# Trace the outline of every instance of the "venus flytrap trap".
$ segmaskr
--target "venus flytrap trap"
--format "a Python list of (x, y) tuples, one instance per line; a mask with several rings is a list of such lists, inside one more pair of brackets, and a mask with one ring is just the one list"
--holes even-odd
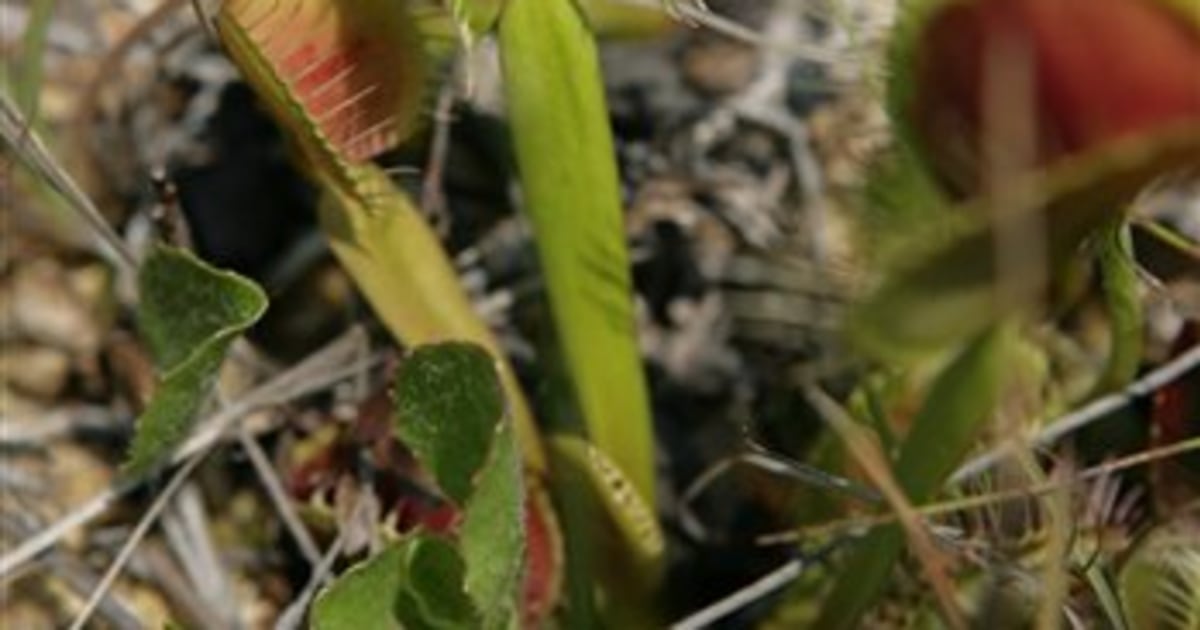
[[(1112, 251), (1109, 261), (1130, 256), (1117, 251), (1124, 237), (1095, 238), (1104, 231), (1119, 231), (1137, 194), (1161, 177), (1200, 168), (1200, 91), (1194, 73), (1200, 58), (1200, 6), (1195, 0), (1065, 0), (973, 1), (923, 0), (905, 8), (892, 38), (888, 105), (901, 147), (942, 186), (945, 203), (960, 203), (957, 234), (901, 265), (906, 268), (891, 274), (859, 314), (851, 330), (871, 349), (893, 355), (910, 354), (975, 335), (999, 315), (1025, 309), (1039, 300), (1051, 279), (1080, 255), (1082, 243), (1092, 240), (1094, 249)], [(1033, 102), (1016, 104), (1030, 112), (1032, 139), (988, 138), (987, 70), (1006, 46), (1024, 53)], [(998, 296), (997, 234), (1019, 222), (1043, 228), (1048, 273), (1003, 279), (1011, 290)], [(1007, 143), (1028, 141), (1030, 162), (1004, 182), (991, 182), (987, 142)], [(1102, 265), (1110, 293), (1128, 306), (1129, 277), (1119, 265)], [(992, 209), (988, 189), (1028, 190), (1022, 207)], [(1120, 350), (1129, 335), (1114, 337), (1115, 363), (1134, 353)], [(1131, 376), (1131, 366), (1113, 365), (1113, 379)]]
[(1186, 522), (1175, 528), (1161, 525), (1144, 535), (1124, 564), (1117, 578), (1117, 584), (1130, 628), (1161, 628), (1165, 630), (1181, 630), (1200, 626), (1200, 543), (1193, 525)]

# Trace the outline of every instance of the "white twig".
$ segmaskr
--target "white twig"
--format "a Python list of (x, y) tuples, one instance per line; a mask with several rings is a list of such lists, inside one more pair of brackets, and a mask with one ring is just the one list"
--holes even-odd
[(32, 537), (27, 539), (0, 559), (0, 579), (7, 578), (18, 568), (42, 552), (52, 547), (68, 533), (102, 514), (119, 499), (140, 484), (135, 482), (126, 482), (113, 485), (75, 509), (69, 514), (50, 525)]
[(672, 624), (671, 630), (700, 630), (762, 598), (782, 588), (796, 579), (805, 570), (805, 565), (801, 559), (793, 559), (755, 581), (714, 603)]
[(308, 609), (308, 604), (315, 595), (318, 588), (327, 581), (333, 564), (341, 552), (343, 545), (343, 536), (339, 534), (320, 561), (314, 565), (309, 580), (302, 591), (297, 597), (279, 617), (275, 626), (275, 630), (293, 630), (300, 627), (305, 614)]
[[(1200, 366), (1200, 344), (1187, 350), (1171, 361), (1141, 378), (1123, 390), (1099, 398), (1079, 409), (1063, 416), (1047, 425), (1032, 441), (1033, 448), (1046, 448), (1064, 437), (1105, 417), (1109, 414), (1153, 393)], [(1006, 443), (965, 463), (951, 476), (951, 483), (959, 483), (978, 475), (1000, 462), (1008, 455), (1011, 447)]]
[(214, 615), (224, 627), (236, 626), (237, 608), (227, 604), (235, 601), (235, 594), (224, 565), (213, 542), (208, 517), (199, 489), (195, 483), (188, 483), (181, 488), (171, 506), (162, 517), (163, 529), (180, 558), (182, 564), (200, 598), (212, 609)]
[(252, 463), (258, 477), (301, 553), (310, 566), (315, 566), (321, 561), (321, 554), (307, 529), (296, 513), (293, 505), (266, 454), (255, 438), (243, 427), (239, 427), (238, 432), (239, 442)]
[(107, 593), (134, 552), (137, 546), (157, 520), (158, 516), (168, 504), (170, 500), (208, 453), (207, 448), (193, 456), (178, 469), (145, 513), (110, 565), (70, 627), (70, 630), (79, 630), (83, 628), (100, 602)]

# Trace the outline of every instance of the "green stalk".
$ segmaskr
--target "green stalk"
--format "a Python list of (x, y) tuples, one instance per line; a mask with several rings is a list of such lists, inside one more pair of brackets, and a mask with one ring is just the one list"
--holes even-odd
[(623, 471), (642, 500), (654, 506), (653, 432), (634, 323), (628, 253), (625, 240), (613, 146), (594, 38), (573, 0), (509, 0), (499, 20), (499, 39), (509, 115), (527, 211), (532, 223), (555, 325), (577, 403), (591, 441)]

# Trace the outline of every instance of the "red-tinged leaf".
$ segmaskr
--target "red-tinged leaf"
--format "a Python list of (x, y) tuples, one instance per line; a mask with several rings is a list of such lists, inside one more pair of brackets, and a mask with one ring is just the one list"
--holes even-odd
[(545, 492), (540, 490), (526, 494), (525, 515), (526, 550), (525, 567), (521, 596), (521, 617), (525, 628), (542, 628), (560, 599), (563, 579), (563, 547), (559, 525)]
[(254, 85), (284, 117), (283, 122), (304, 138), (315, 139), (318, 150), (332, 152), (339, 160), (361, 163), (394, 146), (410, 134), (418, 118), (423, 95), (425, 63), (421, 41), (402, 1), (390, 0), (226, 0), (217, 21), (233, 55)]

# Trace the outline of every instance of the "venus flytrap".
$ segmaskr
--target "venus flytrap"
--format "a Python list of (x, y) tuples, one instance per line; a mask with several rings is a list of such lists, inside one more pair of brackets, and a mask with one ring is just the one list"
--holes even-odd
[[(296, 0), (284, 3), (267, 0), (226, 0), (218, 16), (216, 25), (229, 53), (285, 131), (301, 167), (320, 190), (319, 217), (334, 252), (398, 342), (411, 346), (447, 341), (467, 341), (486, 349), (504, 392), (505, 408), (518, 444), (525, 489), (523, 503), (544, 530), (557, 530), (556, 520), (542, 494), (546, 462), (532, 414), (512, 370), (489, 329), (476, 314), (441, 243), (409, 199), (370, 159), (408, 137), (417, 126), (426, 90), (426, 43), (419, 28), (434, 22), (419, 22), (407, 13), (405, 3), (392, 0)], [(524, 588), (537, 592), (543, 613), (555, 604), (561, 552), (556, 531), (546, 531), (527, 552), (543, 573), (527, 573)], [(472, 582), (471, 540), (480, 540), (478, 535), (465, 537), (466, 565), (434, 543), (410, 542), (408, 562), (433, 562), (437, 570), (462, 571), (469, 589)], [(479, 612), (487, 620), (491, 606), (477, 601)], [(421, 584), (402, 596), (420, 596)], [(475, 511), (464, 505), (467, 522)], [(440, 415), (437, 421), (450, 423), (454, 418)], [(477, 498), (471, 505), (488, 505)]]
[[(1200, 63), (1200, 3), (1195, 0), (924, 0), (907, 5), (894, 32), (889, 67), (888, 107), (899, 141), (942, 186), (948, 200), (962, 201), (959, 235), (906, 263), (885, 281), (873, 299), (860, 313), (852, 330), (871, 348), (894, 355), (957, 341), (982, 330), (999, 315), (1020, 310), (1040, 300), (1048, 281), (1077, 257), (1085, 240), (1116, 258), (1130, 255), (1113, 250), (1125, 240), (1118, 235), (1095, 238), (1106, 230), (1119, 232), (1137, 194), (1159, 177), (1200, 168), (1200, 87), (1194, 71)], [(1027, 58), (998, 62), (1025, 65), (1033, 102), (1015, 104), (1030, 113), (1032, 138), (988, 138), (987, 68), (1007, 49)], [(1013, 283), (1014, 291), (1002, 298), (993, 289), (998, 280), (996, 235), (1018, 221), (1044, 228), (1047, 275), (1002, 279)], [(988, 164), (988, 142), (1010, 149), (1013, 141), (1030, 143), (1029, 163), (1004, 182), (987, 181), (995, 166)], [(1020, 188), (1032, 192), (1021, 207), (992, 209), (987, 190)], [(1119, 266), (1103, 265), (1108, 290), (1114, 294), (1133, 290)], [(1115, 362), (1138, 354), (1122, 348), (1129, 335), (1114, 335)], [(1113, 366), (1109, 388), (1131, 374), (1133, 366)]]
[(409, 200), (369, 158), (394, 145), (415, 130), (426, 90), (426, 66), (420, 35), (404, 11), (404, 4), (390, 1), (299, 0), (290, 5), (258, 0), (227, 0), (216, 23), (229, 52), (287, 132), (304, 169), (321, 191), (320, 218), (333, 248), (388, 328), (402, 343), (417, 344), (454, 339), (473, 341), (492, 351), (511, 406), (527, 466), (538, 473), (545, 468), (544, 457), (526, 400), (488, 328), (475, 315), (440, 242)]
[[(413, 133), (427, 86), (429, 42), (456, 29), (432, 14), (414, 18), (405, 3), (392, 0), (298, 0), (292, 4), (260, 0), (226, 0), (216, 22), (228, 50), (286, 131), (301, 165), (321, 191), (319, 217), (333, 249), (383, 321), (400, 342), (413, 345), (454, 339), (475, 342), (491, 352), (508, 401), (532, 494), (537, 495), (547, 465), (529, 408), (491, 333), (476, 316), (439, 241), (405, 195), (369, 159)], [(602, 501), (622, 533), (638, 536), (628, 547), (645, 563), (656, 564), (662, 547), (653, 509), (653, 473), (649, 408), (634, 334), (628, 264), (612, 150), (593, 41), (577, 8), (567, 0), (541, 3), (455, 0), (446, 9), (467, 44), (498, 23), (518, 160), (570, 379), (592, 441), (607, 464), (602, 470), (583, 466), (594, 489), (612, 501)]]
[[(866, 350), (895, 360), (974, 339), (932, 388), (894, 463), (897, 477), (913, 502), (929, 501), (979, 435), (1001, 393), (1005, 346), (1016, 343), (1014, 321), (1032, 315), (1063, 268), (1090, 255), (1096, 256), (1109, 308), (1112, 350), (1097, 390), (1119, 387), (1134, 375), (1140, 358), (1140, 305), (1125, 221), (1138, 193), (1164, 175), (1200, 173), (1200, 4), (1197, 0), (921, 0), (906, 4), (893, 36), (889, 62), (889, 108), (903, 156), (911, 156), (912, 177), (933, 179), (940, 191), (921, 185), (897, 192), (894, 200), (961, 205), (946, 212), (946, 230), (909, 251), (913, 259), (891, 258), (893, 267), (854, 315), (849, 330)], [(882, 591), (903, 546), (898, 529), (876, 532), (862, 542), (824, 605), (819, 627), (854, 627)], [(1005, 251), (1014, 243), (1003, 240), (1022, 229), (1038, 229), (1033, 251)], [(1044, 260), (1046, 268), (1012, 274), (1013, 254)], [(1028, 134), (996, 135), (1000, 123), (1016, 121)], [(1023, 83), (997, 86), (995, 71), (1013, 75)]]

